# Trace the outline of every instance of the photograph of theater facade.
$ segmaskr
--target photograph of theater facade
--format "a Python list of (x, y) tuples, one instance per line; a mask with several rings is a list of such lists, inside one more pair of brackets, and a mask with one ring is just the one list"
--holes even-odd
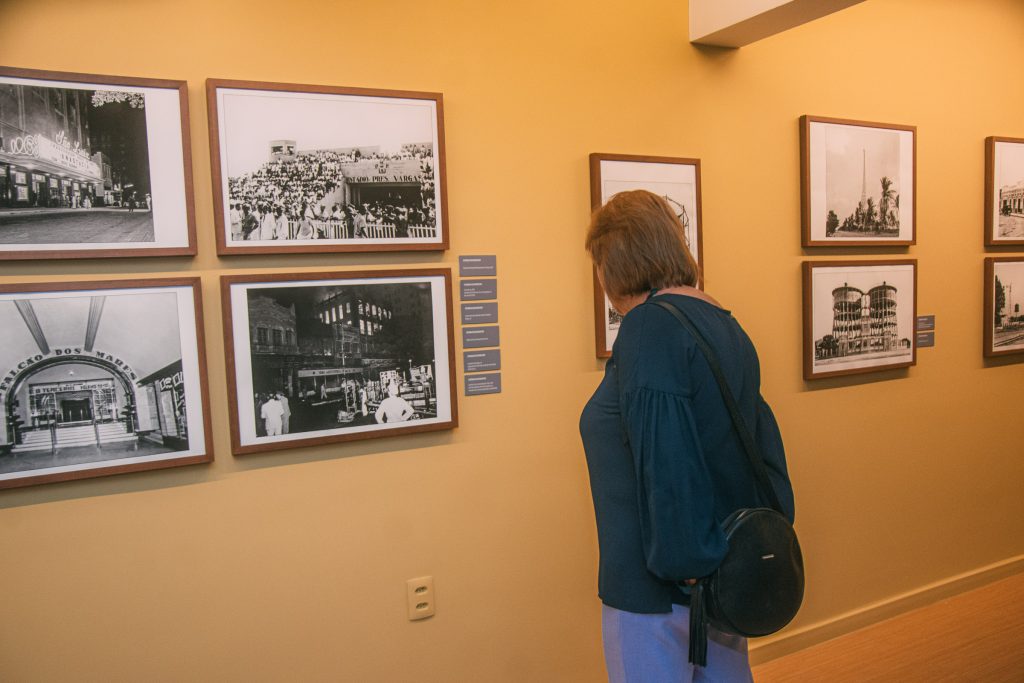
[(145, 101), (145, 96), (137, 92), (42, 86), (15, 79), (0, 78), (0, 244), (150, 242), (154, 240)]
[(182, 328), (190, 325), (192, 287), (145, 290), (98, 290), (60, 293), (42, 292), (0, 293), (0, 409), (5, 427), (0, 432), (0, 481), (54, 471), (85, 470), (125, 462), (157, 461), (204, 453), (204, 437), (193, 326), (184, 336), (194, 340), (184, 367)]

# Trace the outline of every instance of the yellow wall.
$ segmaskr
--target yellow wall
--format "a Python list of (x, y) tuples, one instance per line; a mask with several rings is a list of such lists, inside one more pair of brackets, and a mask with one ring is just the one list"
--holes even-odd
[[(676, 0), (493, 3), (451, 0), (372, 2), (157, 2), (9, 0), (0, 4), (0, 64), (37, 68), (189, 80), (200, 255), (196, 258), (2, 264), (2, 281), (193, 272), (203, 277), (216, 455), (215, 464), (0, 492), (0, 678), (13, 681), (115, 680), (592, 681), (601, 680), (595, 534), (576, 417), (602, 373), (594, 356), (590, 269), (580, 244), (589, 210), (587, 155), (593, 151), (701, 157), (707, 288), (736, 313), (761, 351), (765, 394), (776, 408), (787, 442), (810, 583), (805, 607), (789, 633), (827, 633), (830, 621), (849, 628), (849, 613), (997, 563), (1018, 571), (1024, 551), (1024, 466), (1020, 404), (1024, 364), (982, 361), (983, 139), (989, 135), (1024, 136), (1024, 93), (1015, 74), (1024, 62), (1024, 6), (1017, 0), (873, 0), (736, 52), (694, 48), (686, 42), (687, 3)], [(218, 275), (229, 271), (449, 263), (464, 253), (496, 253), (499, 265), (504, 394), (460, 400), (461, 427), (452, 432), (232, 458), (229, 447)], [(204, 87), (207, 76), (444, 92), (452, 246), (446, 254), (215, 257)], [(798, 118), (803, 113), (918, 125), (918, 245), (888, 253), (919, 258), (919, 312), (937, 314), (937, 342), (910, 371), (807, 383), (801, 379)], [(438, 614), (425, 622), (406, 621), (404, 579), (426, 574), (435, 576)]]

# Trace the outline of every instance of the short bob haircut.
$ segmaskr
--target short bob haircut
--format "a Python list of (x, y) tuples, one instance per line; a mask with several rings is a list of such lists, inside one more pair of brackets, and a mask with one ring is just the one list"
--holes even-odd
[(663, 198), (644, 189), (617, 193), (603, 206), (594, 212), (586, 238), (585, 246), (601, 276), (608, 296), (619, 297), (642, 295), (653, 289), (661, 289), (685, 285), (696, 286), (699, 280), (699, 268), (687, 245), (682, 223)]

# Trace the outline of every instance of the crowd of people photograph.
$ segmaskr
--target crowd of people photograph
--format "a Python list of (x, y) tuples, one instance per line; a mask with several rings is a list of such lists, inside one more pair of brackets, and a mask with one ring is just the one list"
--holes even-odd
[[(432, 237), (437, 232), (433, 154), (414, 146), (393, 154), (372, 153), (364, 155), (358, 148), (352, 151), (320, 150), (270, 160), (255, 171), (228, 179), (231, 240), (239, 241)], [(405, 176), (406, 182), (354, 182), (355, 168), (368, 163), (381, 163), (384, 169), (391, 162), (415, 163), (416, 175)]]

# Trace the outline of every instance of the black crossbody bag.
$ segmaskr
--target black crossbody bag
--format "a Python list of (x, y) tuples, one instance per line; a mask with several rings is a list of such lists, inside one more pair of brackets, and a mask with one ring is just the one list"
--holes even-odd
[(737, 510), (724, 520), (722, 525), (729, 547), (725, 558), (715, 572), (691, 585), (689, 661), (698, 666), (706, 666), (708, 623), (725, 632), (746, 637), (758, 637), (777, 632), (793, 619), (800, 607), (804, 591), (803, 561), (795, 531), (785, 515), (771, 482), (759, 449), (743, 418), (727, 384), (716, 355), (704, 337), (680, 309), (666, 301), (651, 301), (672, 314), (692, 335), (712, 370), (752, 468), (761, 496), (772, 507), (746, 508)]

